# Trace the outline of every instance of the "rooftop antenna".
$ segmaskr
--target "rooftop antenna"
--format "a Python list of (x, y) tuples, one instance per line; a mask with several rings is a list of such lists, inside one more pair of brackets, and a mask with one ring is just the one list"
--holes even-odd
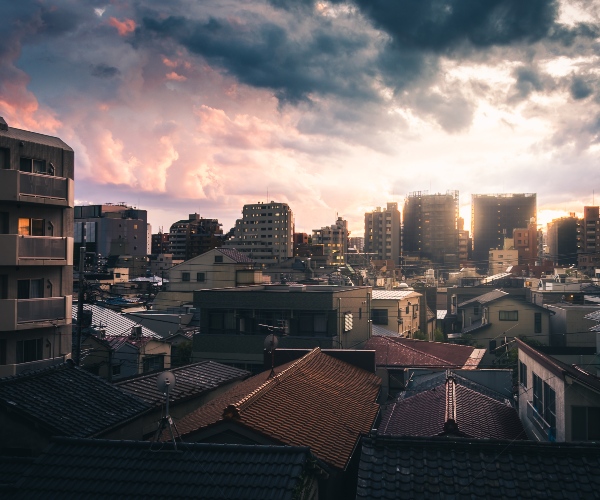
[(277, 336), (273, 333), (271, 333), (265, 338), (264, 343), (264, 348), (266, 352), (271, 354), (271, 370), (270, 374), (268, 378), (271, 378), (275, 376), (274, 369), (274, 354), (278, 344), (278, 340)]
[(155, 436), (155, 440), (157, 443), (164, 430), (168, 427), (175, 450), (177, 449), (175, 436), (172, 429), (174, 428), (178, 438), (180, 439), (180, 434), (169, 413), (169, 393), (175, 386), (176, 379), (173, 373), (169, 371), (166, 371), (158, 375), (157, 380), (157, 388), (165, 397), (165, 414), (161, 419)]

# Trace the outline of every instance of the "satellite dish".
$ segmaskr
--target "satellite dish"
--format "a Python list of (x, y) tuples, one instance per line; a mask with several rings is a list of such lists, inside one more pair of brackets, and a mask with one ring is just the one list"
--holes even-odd
[(265, 338), (264, 343), (264, 348), (268, 353), (274, 352), (278, 345), (278, 338), (274, 334), (270, 334)]
[(158, 375), (157, 380), (157, 386), (159, 391), (164, 394), (169, 394), (170, 390), (174, 388), (176, 379), (173, 373), (169, 371), (166, 371)]

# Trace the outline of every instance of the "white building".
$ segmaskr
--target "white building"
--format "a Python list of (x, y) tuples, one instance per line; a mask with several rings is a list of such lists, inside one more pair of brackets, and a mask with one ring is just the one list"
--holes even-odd
[(365, 213), (365, 231), (364, 252), (371, 254), (376, 260), (392, 260), (396, 265), (400, 265), (401, 245), (401, 222), (400, 213), (397, 203), (387, 203), (387, 208), (383, 211), (381, 207), (377, 207), (373, 212)]
[(261, 203), (244, 205), (242, 212), (242, 219), (237, 219), (234, 231), (234, 237), (224, 244), (233, 247), (256, 262), (268, 264), (280, 263), (293, 257), (293, 247), (294, 219), (292, 211), (288, 204), (271, 201), (270, 203)]
[(349, 234), (347, 221), (339, 217), (334, 224), (313, 230), (312, 245), (319, 244), (323, 245), (323, 251), (324, 255), (329, 256), (331, 264), (345, 264), (345, 256), (348, 251), (348, 238)]

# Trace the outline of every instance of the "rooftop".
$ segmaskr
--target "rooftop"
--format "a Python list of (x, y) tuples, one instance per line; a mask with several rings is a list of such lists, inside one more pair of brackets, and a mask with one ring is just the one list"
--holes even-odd
[(0, 135), (21, 141), (33, 142), (34, 143), (62, 149), (69, 151), (74, 151), (70, 147), (59, 138), (25, 130), (9, 127), (7, 131), (0, 129)]
[[(92, 327), (95, 329), (104, 329), (106, 337), (119, 337), (128, 336), (131, 332), (133, 327), (137, 326), (142, 328), (142, 337), (161, 339), (161, 336), (148, 328), (133, 321), (122, 314), (106, 308), (95, 305), (85, 304), (83, 309), (87, 311), (92, 311)], [(72, 315), (74, 322), (77, 321), (78, 309), (78, 304), (72, 305)], [(77, 327), (74, 325), (74, 329)]]

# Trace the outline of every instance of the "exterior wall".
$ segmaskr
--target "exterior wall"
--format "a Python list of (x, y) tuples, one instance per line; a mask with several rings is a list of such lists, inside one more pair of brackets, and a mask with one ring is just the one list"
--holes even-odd
[(489, 250), (489, 274), (494, 275), (506, 272), (506, 269), (510, 266), (515, 266), (519, 264), (519, 255), (518, 250)]
[(324, 255), (329, 256), (333, 264), (344, 264), (346, 255), (348, 251), (348, 237), (349, 233), (346, 221), (339, 217), (334, 225), (313, 230), (312, 244), (322, 244)]
[[(396, 332), (406, 337), (411, 337), (416, 331), (420, 329), (420, 308), (423, 307), (422, 294), (414, 293), (415, 294), (403, 299), (373, 299), (371, 309), (373, 321), (374, 324), (379, 324), (388, 330)], [(374, 316), (374, 310), (387, 310), (387, 324), (380, 323), (376, 323), (376, 313)]]
[(244, 205), (242, 212), (242, 219), (237, 219), (234, 231), (234, 237), (226, 242), (225, 246), (230, 246), (245, 254), (255, 261), (267, 264), (280, 263), (294, 256), (294, 220), (293, 213), (288, 204), (271, 201), (270, 203), (263, 203)]
[(375, 211), (369, 213), (365, 213), (365, 233), (364, 250), (366, 254), (371, 254), (372, 259), (377, 260), (392, 260), (396, 265), (400, 265), (401, 253), (401, 221), (400, 214), (397, 203), (387, 203), (387, 207), (384, 211), (378, 206)]
[(548, 255), (555, 265), (566, 266), (577, 265), (577, 228), (579, 219), (573, 216), (557, 219), (555, 219), (547, 225), (547, 235)]
[(38, 369), (63, 361), (71, 356), (71, 314), (73, 263), (74, 151), (60, 139), (8, 127), (0, 122), (0, 376), (7, 376)]
[(592, 274), (600, 261), (600, 210), (598, 206), (584, 206), (584, 212), (583, 219), (579, 220), (577, 230), (578, 268)]
[(168, 239), (169, 243), (168, 252), (164, 252), (173, 254), (176, 260), (189, 260), (210, 250), (221, 246), (223, 242), (222, 237), (223, 234), (222, 225), (217, 219), (206, 219), (195, 213), (189, 215), (189, 220), (181, 220), (171, 225)]
[(552, 340), (551, 345), (587, 347), (596, 347), (596, 333), (589, 331), (591, 327), (595, 326), (597, 322), (584, 318), (586, 315), (599, 310), (600, 306), (572, 306), (556, 304), (546, 306), (556, 314), (550, 316), (550, 331)]

